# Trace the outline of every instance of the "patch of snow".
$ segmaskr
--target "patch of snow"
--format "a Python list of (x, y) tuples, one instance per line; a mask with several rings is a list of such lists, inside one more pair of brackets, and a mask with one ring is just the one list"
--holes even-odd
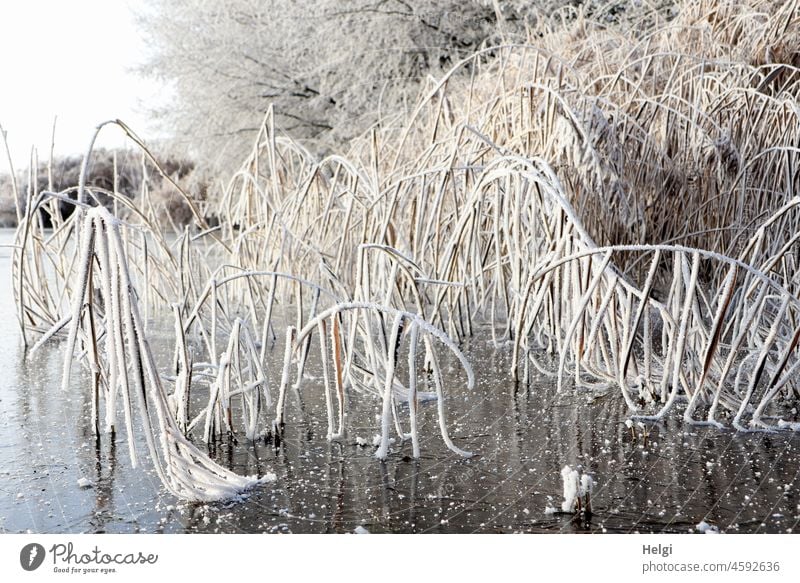
[(782, 429), (788, 429), (792, 431), (800, 431), (800, 423), (787, 422), (781, 418), (778, 422), (778, 427)]
[[(381, 434), (377, 434), (373, 436), (373, 438), (372, 445), (376, 447), (380, 446), (381, 442)], [(395, 443), (395, 438), (389, 438), (388, 443), (391, 445)]]
[(562, 512), (574, 512), (578, 495), (580, 476), (578, 471), (573, 469), (567, 465), (562, 468), (561, 473), (563, 485), (563, 493)]
[(718, 534), (720, 529), (716, 526), (710, 524), (705, 521), (702, 521), (696, 525), (696, 531), (706, 534)]
[(591, 476), (587, 474), (583, 474), (581, 477), (580, 490), (580, 495), (591, 494), (594, 487), (594, 481)]
[(589, 475), (581, 472), (577, 469), (573, 469), (568, 465), (563, 467), (561, 472), (563, 487), (563, 501), (561, 507), (563, 512), (571, 513), (576, 511), (576, 506), (581, 502), (585, 502), (583, 510), (591, 512), (591, 496), (594, 486), (594, 479)]

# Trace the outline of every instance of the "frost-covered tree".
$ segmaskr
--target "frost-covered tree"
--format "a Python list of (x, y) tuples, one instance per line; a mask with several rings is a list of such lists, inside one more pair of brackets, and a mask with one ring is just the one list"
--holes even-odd
[[(564, 14), (580, 4), (609, 6), (606, 0), (262, 0), (151, 0), (138, 19), (152, 51), (144, 71), (165, 81), (173, 89), (173, 99), (158, 112), (166, 128), (201, 162), (218, 166), (237, 160), (270, 105), (274, 105), (278, 126), (292, 136), (310, 140), (318, 151), (358, 134), (377, 121), (400, 111), (415, 96), (418, 80), (441, 71), (474, 52), (482, 43), (526, 40), (528, 28), (557, 13)], [(617, 1), (610, 5), (627, 5), (630, 1)]]
[(256, 129), (269, 105), (274, 104), (279, 127), (297, 137), (312, 138), (327, 144), (356, 134), (401, 103), (414, 81), (467, 55), (495, 31), (496, 13), (491, 1), (467, 0), (151, 0), (149, 8), (141, 13), (140, 22), (153, 52), (145, 70), (172, 85), (175, 99), (160, 112), (172, 131), (201, 147), (200, 156), (232, 154), (238, 149), (232, 144), (246, 142), (246, 135)]

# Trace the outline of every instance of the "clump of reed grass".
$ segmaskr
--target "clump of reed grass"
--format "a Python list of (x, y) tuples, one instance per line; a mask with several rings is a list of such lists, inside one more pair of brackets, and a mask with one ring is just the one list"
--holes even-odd
[[(558, 388), (616, 389), (633, 417), (657, 423), (681, 404), (684, 422), (753, 431), (796, 430), (800, 326), (796, 253), (798, 222), (797, 108), (798, 70), (791, 44), (800, 22), (788, 7), (751, 0), (741, 3), (683, 3), (670, 23), (651, 18), (647, 30), (620, 30), (579, 19), (566, 28), (543, 32), (536, 44), (487, 48), (429, 85), (412, 113), (399, 124), (389, 119), (353, 143), (349, 152), (317, 160), (299, 144), (279, 135), (269, 110), (249, 156), (210, 205), (203, 208), (165, 173), (165, 181), (193, 218), (188, 228), (164, 226), (147, 191), (135, 200), (115, 198), (114, 214), (92, 209), (96, 196), (83, 175), (76, 188), (78, 212), (45, 230), (35, 209), (66, 199), (71, 192), (43, 192), (28, 201), (14, 251), (15, 296), (25, 341), (41, 343), (61, 336), (88, 367), (95, 396), (106, 395), (106, 424), (116, 426), (114, 396), (154, 391), (154, 410), (160, 429), (147, 430), (170, 490), (184, 497), (221, 496), (249, 485), (198, 454), (188, 440), (251, 439), (283, 431), (287, 394), (310, 389), (304, 373), (314, 343), (319, 352), (329, 440), (344, 438), (352, 399), (376, 399), (380, 406), (378, 459), (388, 457), (391, 428), (419, 457), (418, 388), (424, 382), (436, 398), (440, 436), (455, 454), (466, 455), (446, 425), (445, 383), (436, 349), (442, 346), (461, 363), (471, 387), (473, 372), (459, 345), (487, 321), (496, 348), (512, 352), (511, 375), (529, 383), (533, 368), (555, 377)], [(147, 350), (147, 315), (168, 309), (175, 321), (174, 389), (169, 395)], [(118, 123), (158, 170), (156, 158), (127, 126)], [(206, 479), (200, 492), (191, 489), (189, 474)], [(470, 83), (460, 81), (455, 71), (470, 67)], [(540, 356), (555, 353), (558, 366), (548, 367)], [(122, 403), (129, 429), (133, 408)], [(205, 215), (217, 216), (220, 225), (211, 227)]]
[(105, 426), (108, 433), (116, 430), (117, 398), (121, 396), (130, 454), (133, 465), (138, 465), (135, 446), (133, 409), (136, 407), (151, 461), (161, 481), (169, 491), (179, 498), (206, 501), (228, 498), (260, 482), (256, 477), (241, 477), (219, 466), (185, 437), (170, 413), (167, 395), (162, 385), (146, 336), (146, 332), (132, 283), (118, 222), (101, 206), (77, 215), (83, 215), (77, 243), (79, 248), (79, 269), (72, 299), (72, 308), (69, 318), (62, 389), (68, 391), (73, 358), (80, 335), (83, 358), (91, 371), (92, 413), (95, 432), (100, 434), (98, 412), (101, 396), (106, 402)]

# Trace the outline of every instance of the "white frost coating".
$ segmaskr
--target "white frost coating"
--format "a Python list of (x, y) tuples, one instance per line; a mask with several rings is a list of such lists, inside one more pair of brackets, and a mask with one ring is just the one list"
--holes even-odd
[[(579, 324), (583, 324), (583, 313), (586, 307), (592, 299), (594, 293), (602, 279), (610, 262), (612, 253), (609, 251), (605, 255), (592, 280), (580, 301), (577, 310), (573, 310), (575, 314), (563, 342), (568, 343), (574, 335)], [(563, 380), (568, 350), (563, 350), (560, 354), (557, 377), (557, 392), (562, 392)]]
[(217, 376), (209, 391), (209, 400), (206, 409), (206, 416), (204, 428), (204, 441), (209, 444), (212, 440), (212, 432), (214, 425), (214, 421), (220, 397), (221, 389), (229, 364), (229, 354), (227, 351), (220, 356)]
[(397, 313), (394, 320), (387, 345), (387, 349), (388, 363), (386, 372), (385, 385), (383, 391), (383, 401), (381, 421), (381, 435), (380, 446), (374, 455), (379, 459), (386, 459), (388, 454), (389, 442), (389, 427), (392, 413), (391, 408), (393, 391), (392, 386), (394, 378), (396, 361), (395, 357), (396, 353), (395, 347), (400, 338), (403, 316), (401, 313)]
[(568, 465), (562, 468), (561, 472), (563, 487), (563, 493), (562, 512), (571, 513), (575, 511), (576, 505), (578, 499), (579, 491), (580, 476), (578, 471), (573, 469)]
[(474, 388), (474, 372), (466, 357), (446, 333), (434, 326), (418, 315), (410, 312), (403, 311), (387, 306), (366, 302), (344, 302), (336, 305), (322, 312), (308, 322), (298, 334), (297, 343), (301, 341), (316, 327), (319, 320), (326, 319), (339, 312), (356, 309), (364, 309), (378, 311), (392, 315), (399, 314), (408, 319), (425, 332), (441, 341), (458, 359), (468, 376), (468, 389)]
[(410, 420), (412, 444), (412, 454), (415, 459), (420, 458), (420, 449), (418, 431), (417, 411), (418, 401), (418, 395), (415, 370), (418, 334), (419, 328), (415, 326), (411, 329), (409, 344), (408, 365), (409, 371), (408, 394), (408, 401)]
[(568, 464), (562, 468), (561, 473), (563, 488), (563, 493), (562, 512), (566, 513), (583, 512), (591, 513), (591, 497), (594, 487), (594, 479), (589, 475), (581, 472), (577, 469), (573, 469)]
[(179, 305), (174, 303), (173, 307), (176, 342), (176, 352), (178, 368), (178, 372), (175, 382), (175, 390), (170, 401), (172, 413), (183, 432), (187, 432), (188, 422), (188, 408), (189, 388), (190, 380), (189, 376), (191, 367), (189, 363), (188, 354)]
[[(118, 353), (115, 341), (115, 330), (109, 330), (105, 337), (105, 349), (108, 362), (109, 376), (108, 389), (106, 395), (106, 432), (111, 433), (115, 431), (116, 425), (116, 401), (119, 371), (116, 359)], [(101, 271), (110, 273), (110, 268), (108, 246), (106, 237), (101, 236), (96, 238), (96, 249)], [(106, 277), (101, 280), (102, 291), (105, 298), (112, 298), (112, 286), (116, 287), (116, 282), (110, 277)], [(99, 217), (94, 217), (94, 230), (101, 233), (104, 227)], [(112, 307), (112, 318), (113, 316), (113, 305)]]
[(29, 352), (31, 356), (36, 353), (39, 349), (71, 322), (72, 317), (71, 313), (64, 316), (57, 322), (44, 334), (40, 338), (32, 347)]
[(284, 358), (276, 410), (276, 417), (274, 423), (276, 430), (280, 430), (284, 420), (285, 397), (290, 375), (290, 370), (292, 351), (295, 341), (296, 331), (295, 327), (291, 326), (287, 329), (285, 344)]
[(327, 342), (327, 334), (325, 321), (321, 321), (318, 326), (318, 331), (323, 377), (323, 381), (326, 407), (327, 421), (327, 440), (332, 441), (334, 434), (334, 417), (333, 400), (330, 382), (330, 374), (328, 360), (329, 356)]
[(590, 475), (586, 474), (582, 474), (581, 477), (579, 494), (582, 496), (592, 493), (594, 486), (594, 481)]
[[(409, 381), (409, 390), (402, 390), (400, 394), (395, 394), (394, 381), (398, 347), (403, 334), (408, 330), (411, 336), (409, 351), (409, 375), (415, 374), (416, 367), (413, 362), (417, 347), (417, 338), (420, 330), (426, 333), (423, 337), (426, 363), (430, 366), (436, 390), (437, 409), (440, 432), (448, 449), (463, 457), (471, 457), (472, 453), (458, 448), (451, 439), (446, 426), (443, 385), (437, 357), (434, 351), (432, 337), (439, 340), (456, 356), (467, 375), (467, 389), (473, 389), (475, 382), (473, 370), (465, 356), (445, 332), (435, 327), (419, 315), (376, 303), (355, 301), (339, 303), (310, 319), (297, 334), (294, 346), (302, 346), (306, 339), (323, 321), (331, 319), (334, 329), (342, 312), (354, 310), (376, 311), (394, 317), (393, 324), (386, 345), (388, 353), (376, 349), (369, 333), (365, 336), (370, 360), (378, 359), (384, 363), (386, 375), (380, 393), (382, 398), (381, 431), (381, 444), (375, 455), (383, 460), (388, 454), (388, 424), (396, 413), (396, 402), (409, 399), (409, 393), (417, 394), (415, 380)], [(413, 443), (416, 430), (416, 410), (413, 409), (412, 432), (408, 435), (398, 429), (402, 438), (411, 437)], [(349, 363), (353, 356), (352, 346), (354, 330), (351, 330), (347, 358)], [(341, 392), (339, 385), (339, 374), (337, 369), (337, 391)], [(344, 411), (340, 401), (340, 417)], [(418, 448), (414, 448), (414, 455), (418, 455)], [(339, 363), (338, 356), (333, 362)], [(350, 370), (347, 364), (344, 370)], [(334, 334), (334, 349), (336, 343)]]
[(134, 445), (132, 413), (132, 405), (130, 395), (130, 384), (126, 365), (124, 343), (125, 345), (122, 311), (121, 287), (119, 262), (125, 260), (124, 256), (118, 258), (115, 246), (108, 247), (111, 287), (111, 296), (110, 301), (111, 309), (110, 320), (107, 327), (110, 333), (114, 338), (113, 349), (117, 353), (114, 358), (118, 371), (117, 377), (120, 384), (114, 391), (119, 390), (123, 397), (123, 406), (130, 457), (135, 468), (138, 462)]
[(710, 524), (705, 521), (702, 521), (696, 525), (696, 531), (706, 534), (718, 534), (720, 529), (716, 526)]
[(782, 429), (787, 429), (793, 431), (800, 431), (800, 423), (792, 422), (788, 422), (782, 419), (778, 420), (778, 427)]
[(591, 497), (594, 487), (594, 481), (592, 477), (586, 473), (581, 476), (579, 495), (585, 500), (584, 508), (586, 512), (592, 512)]
[[(81, 249), (79, 262), (80, 268), (76, 290), (71, 309), (72, 313), (66, 348), (66, 354), (70, 355), (74, 353), (78, 331), (81, 325), (83, 306), (93, 254), (93, 246), (94, 232), (91, 215), (87, 215), (83, 223), (79, 240), (81, 244)], [(62, 378), (62, 390), (67, 391), (69, 384), (71, 372), (71, 361), (69, 357), (65, 362)]]
[[(87, 212), (83, 223), (80, 276), (72, 298), (73, 309), (62, 380), (63, 387), (68, 387), (76, 341), (79, 333), (85, 342), (88, 337), (83, 325), (82, 311), (89, 310), (93, 319), (101, 321), (106, 330), (112, 329), (115, 339), (105, 346), (115, 354), (117, 387), (108, 389), (122, 392), (125, 407), (127, 431), (130, 437), (133, 426), (130, 407), (131, 396), (138, 406), (139, 417), (154, 469), (167, 490), (179, 498), (196, 501), (213, 501), (234, 497), (257, 484), (276, 479), (273, 473), (260, 478), (240, 476), (218, 465), (183, 436), (169, 408), (167, 395), (161, 383), (144, 331), (143, 321), (139, 313), (137, 298), (129, 272), (127, 259), (118, 224), (104, 207), (97, 207)], [(98, 251), (106, 256), (110, 269), (104, 269), (105, 261), (99, 260), (99, 268), (93, 261), (96, 238), (105, 237)], [(112, 307), (101, 314), (89, 300), (96, 291), (103, 297), (104, 305)], [(88, 289), (89, 274), (98, 289)], [(102, 371), (101, 363), (93, 362), (92, 366)], [(93, 358), (101, 358), (98, 352)]]
[[(373, 436), (372, 445), (374, 447), (379, 447), (381, 444), (382, 438), (381, 434), (376, 434)], [(366, 445), (368, 443), (363, 438), (357, 437), (356, 440), (357, 444), (362, 445), (362, 444), (359, 440), (363, 441), (363, 445)], [(393, 445), (396, 441), (395, 438), (389, 438), (389, 445)]]

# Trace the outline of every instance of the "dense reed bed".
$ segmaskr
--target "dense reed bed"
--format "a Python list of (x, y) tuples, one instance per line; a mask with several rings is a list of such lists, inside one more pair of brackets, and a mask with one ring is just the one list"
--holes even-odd
[[(30, 350), (57, 338), (66, 343), (65, 383), (75, 354), (89, 371), (96, 431), (117, 429), (120, 408), (127, 431), (144, 430), (161, 479), (176, 496), (198, 500), (228, 497), (258, 481), (230, 474), (197, 449), (205, 441), (280, 437), (288, 391), (323, 390), (329, 440), (346, 439), (348, 402), (375, 398), (381, 407), (376, 458), (390, 456), (391, 435), (420, 455), (417, 414), (421, 400), (436, 400), (440, 435), (454, 454), (467, 456), (447, 430), (447, 384), (441, 362), (447, 352), (464, 371), (446, 376), (473, 385), (472, 367), (459, 348), (479, 323), (489, 323), (496, 348), (513, 352), (512, 376), (535, 389), (534, 375), (554, 376), (559, 390), (615, 391), (634, 417), (656, 422), (680, 407), (685, 422), (754, 431), (797, 430), (800, 323), (797, 271), (800, 39), (798, 2), (739, 2), (685, 2), (667, 23), (655, 12), (613, 28), (581, 17), (563, 28), (533, 31), (534, 44), (486, 48), (427, 85), (414, 109), (384, 120), (343, 154), (319, 159), (278, 131), (269, 110), (250, 154), (209, 205), (201, 206), (171, 181), (194, 221), (183, 229), (171, 224), (145, 186), (134, 200), (105, 191), (115, 202), (111, 211), (95, 207), (98, 190), (84, 185), (91, 147), (78, 186), (63, 192), (30, 192), (14, 251), (14, 284), (20, 324)], [(148, 346), (148, 320), (157, 315), (174, 319), (174, 355), (170, 369), (159, 370)], [(311, 382), (305, 368), (312, 350), (318, 352), (323, 377)], [(120, 125), (156, 170), (160, 167), (139, 138), (120, 121)], [(55, 208), (68, 198), (78, 211), (63, 219)], [(54, 228), (45, 230), (41, 213), (48, 213)], [(555, 355), (556, 367), (544, 364), (547, 353)]]

